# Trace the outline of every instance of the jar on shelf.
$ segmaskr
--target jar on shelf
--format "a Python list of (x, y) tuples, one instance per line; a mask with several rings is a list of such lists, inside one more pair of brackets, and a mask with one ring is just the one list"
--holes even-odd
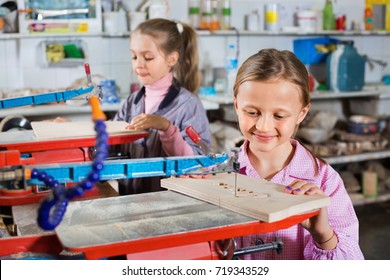
[(278, 31), (280, 27), (279, 26), (279, 11), (278, 6), (280, 6), (276, 3), (268, 3), (270, 4), (265, 4), (265, 30), (270, 31)]
[(213, 12), (213, 8), (212, 1), (210, 0), (202, 0), (201, 7), (201, 14), (200, 25), (200, 29), (204, 29), (209, 30), (211, 29), (211, 25)]
[(200, 0), (189, 0), (189, 6), (188, 10), (189, 20), (190, 23), (193, 28), (198, 29), (200, 28), (201, 14)]
[(223, 30), (229, 30), (231, 27), (231, 5), (230, 0), (222, 0), (218, 2), (220, 3), (219, 10), (220, 24), (220, 28)]

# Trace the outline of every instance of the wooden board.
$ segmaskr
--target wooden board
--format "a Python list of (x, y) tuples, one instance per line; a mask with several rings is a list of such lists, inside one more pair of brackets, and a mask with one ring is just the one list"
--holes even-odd
[(296, 215), (314, 211), (330, 204), (330, 198), (323, 195), (295, 195), (284, 193), (284, 186), (253, 178), (243, 175), (237, 174), (237, 196), (235, 196), (234, 184), (235, 180), (235, 174), (220, 173), (205, 179), (181, 178), (174, 177), (161, 180), (162, 187), (190, 196), (239, 213), (265, 222), (275, 222)]
[[(44, 122), (32, 122), (31, 125), (35, 134), (35, 135), (38, 140), (55, 139), (62, 139), (80, 137), (88, 137), (96, 135), (94, 128), (94, 123), (91, 121), (63, 122)], [(106, 129), (109, 135), (125, 134), (132, 133), (140, 133), (137, 131), (131, 130), (127, 130), (126, 127), (129, 123), (122, 121), (105, 121)]]

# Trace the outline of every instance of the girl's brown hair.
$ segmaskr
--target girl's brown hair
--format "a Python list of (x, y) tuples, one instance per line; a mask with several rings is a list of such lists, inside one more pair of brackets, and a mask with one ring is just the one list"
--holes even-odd
[(173, 68), (174, 77), (187, 89), (193, 93), (197, 94), (200, 84), (199, 58), (198, 54), (197, 33), (190, 25), (161, 18), (156, 18), (145, 21), (138, 25), (136, 29), (132, 32), (138, 32), (152, 37), (160, 50), (167, 56), (173, 52), (177, 51), (179, 55), (179, 60)]
[(241, 66), (238, 71), (233, 90), (235, 98), (237, 96), (240, 85), (247, 81), (276, 81), (280, 79), (296, 84), (300, 89), (303, 107), (310, 103), (310, 92), (309, 75), (305, 66), (295, 55), (295, 54), (287, 50), (281, 51), (272, 48), (270, 49), (264, 49), (248, 58)]
[[(285, 50), (281, 51), (271, 48), (269, 49), (263, 49), (250, 57), (242, 64), (238, 71), (233, 89), (234, 97), (237, 97), (239, 88), (244, 82), (251, 81), (271, 81), (284, 80), (293, 83), (299, 87), (301, 95), (302, 107), (307, 106), (310, 102), (310, 93), (309, 74), (304, 64), (297, 58), (295, 54), (290, 51)], [(325, 162), (316, 156), (309, 150), (308, 151), (312, 154), (313, 158), (318, 158), (320, 161)], [(316, 173), (319, 167), (317, 161), (315, 161), (316, 167)]]

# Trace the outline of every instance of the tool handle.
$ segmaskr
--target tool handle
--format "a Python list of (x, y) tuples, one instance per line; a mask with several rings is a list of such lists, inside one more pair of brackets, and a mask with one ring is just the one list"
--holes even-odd
[(187, 135), (188, 135), (195, 144), (197, 144), (202, 140), (200, 135), (198, 133), (192, 126), (188, 126), (185, 130)]
[(90, 67), (89, 63), (85, 63), (84, 66), (87, 78), (87, 80), (88, 86), (92, 86), (93, 85), (92, 82)]
[(91, 73), (90, 70), (90, 65), (87, 63), (84, 64), (85, 71), (87, 75)]
[(98, 97), (96, 96), (91, 96), (91, 97), (89, 100), (90, 106), (91, 104), (92, 115), (92, 119), (95, 120), (106, 120), (106, 116), (102, 110), (101, 109)]

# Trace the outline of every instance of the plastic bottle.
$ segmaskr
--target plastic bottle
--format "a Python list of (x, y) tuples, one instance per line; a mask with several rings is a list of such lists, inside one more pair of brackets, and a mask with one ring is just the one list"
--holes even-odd
[(211, 61), (208, 52), (205, 52), (204, 57), (203, 64), (204, 76), (203, 74), (204, 80), (204, 85), (207, 86), (212, 86), (214, 81), (213, 73), (213, 69)]
[(200, 7), (200, 0), (189, 0), (189, 10), (188, 10), (190, 22), (193, 28), (198, 29), (200, 28), (201, 8)]
[(210, 0), (202, 0), (201, 5), (201, 14), (200, 29), (206, 30), (210, 30), (211, 28), (212, 19), (213, 11), (212, 1)]
[(365, 30), (372, 30), (373, 28), (373, 19), (374, 15), (371, 7), (367, 7), (365, 10), (365, 15), (364, 13), (365, 19)]
[(336, 50), (331, 53), (327, 58), (327, 85), (330, 90), (337, 92), (342, 92), (359, 91), (363, 88), (365, 79), (365, 64), (366, 60), (363, 56), (359, 55), (356, 49), (353, 45), (353, 41), (339, 41)]
[(218, 1), (214, 0), (212, 2), (212, 12), (211, 19), (210, 30), (212, 31), (221, 29), (220, 28), (220, 19), (218, 15)]
[(234, 44), (230, 44), (228, 47), (226, 61), (226, 67), (225, 65), (226, 72), (226, 81), (227, 79), (226, 93), (227, 95), (232, 97), (233, 95), (233, 88), (237, 73), (238, 65), (238, 60), (237, 55), (236, 48)]
[(326, 0), (325, 6), (323, 10), (323, 30), (335, 30), (335, 17), (333, 11), (333, 5), (331, 0)]

